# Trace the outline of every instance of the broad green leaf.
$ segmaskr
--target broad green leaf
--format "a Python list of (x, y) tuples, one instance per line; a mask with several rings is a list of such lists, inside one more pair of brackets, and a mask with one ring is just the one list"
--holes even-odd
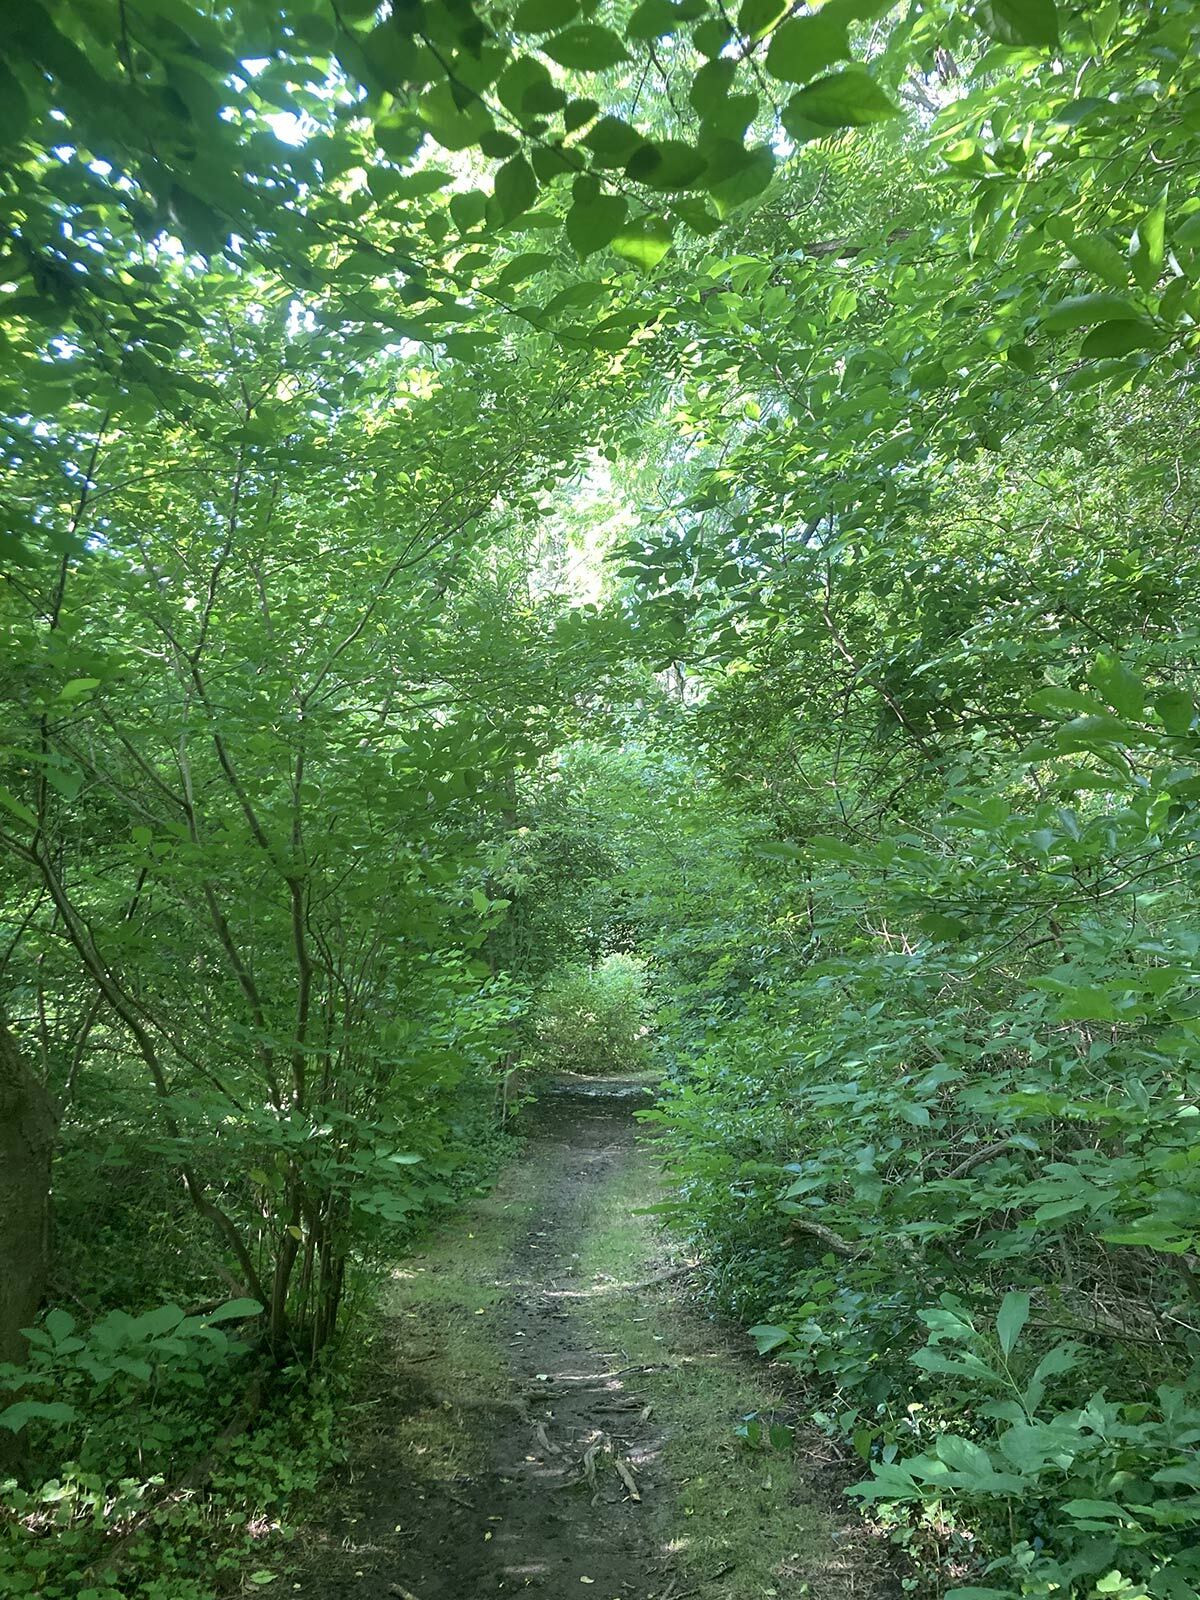
[(531, 56), (520, 57), (503, 70), (496, 82), (496, 93), (502, 104), (518, 118), (526, 119), (548, 115), (561, 108), (569, 101), (566, 93), (555, 84), (545, 64)]
[(264, 1309), (259, 1301), (249, 1298), (241, 1298), (226, 1302), (210, 1312), (206, 1313), (204, 1319), (206, 1323), (213, 1324), (229, 1320), (243, 1320), (261, 1315)]
[(791, 1335), (789, 1329), (781, 1325), (759, 1324), (748, 1329), (749, 1334), (754, 1340), (759, 1354), (763, 1355), (779, 1347), (790, 1340)]
[(486, 107), (479, 100), (471, 100), (465, 108), (459, 107), (448, 83), (442, 83), (421, 97), (419, 107), (421, 118), (433, 139), (448, 150), (464, 150), (475, 144), (493, 125)]
[(822, 131), (867, 125), (895, 116), (899, 111), (870, 75), (862, 68), (850, 67), (809, 84), (791, 97), (783, 112), (784, 127), (796, 137), (810, 137), (808, 130)]
[(31, 1421), (56, 1422), (66, 1424), (75, 1420), (76, 1412), (72, 1406), (64, 1402), (46, 1402), (23, 1400), (10, 1405), (0, 1412), (0, 1428), (17, 1433)]
[(1001, 1347), (1006, 1357), (1011, 1354), (1028, 1319), (1030, 1308), (1030, 1294), (1024, 1291), (1009, 1291), (1004, 1297), (997, 1316), (996, 1327)]
[(1164, 264), (1167, 190), (1164, 186), (1155, 204), (1139, 219), (1130, 242), (1130, 262), (1135, 280), (1143, 290), (1150, 291), (1156, 286)]
[(1134, 1227), (1105, 1231), (1100, 1236), (1105, 1242), (1153, 1250), (1176, 1255), (1188, 1253), (1194, 1249), (1197, 1241), (1195, 1232), (1167, 1225), (1156, 1225), (1151, 1221)]
[(988, 0), (975, 11), (981, 24), (994, 38), (1007, 45), (1052, 49), (1059, 43), (1059, 23), (1055, 0)]
[(460, 232), (466, 233), (480, 226), (484, 221), (487, 211), (487, 195), (479, 190), (467, 190), (455, 194), (450, 198), (449, 205), (450, 215)]
[(59, 1343), (73, 1333), (76, 1326), (75, 1318), (62, 1307), (54, 1307), (46, 1315), (43, 1326), (50, 1337), (55, 1343)]
[(512, 27), (519, 33), (544, 33), (565, 27), (577, 15), (580, 8), (580, 0), (521, 0), (513, 16)]
[(959, 1435), (944, 1433), (937, 1438), (935, 1448), (937, 1457), (954, 1471), (982, 1478), (990, 1477), (993, 1471), (990, 1458), (979, 1445)]
[(725, 20), (712, 17), (702, 23), (693, 31), (692, 40), (695, 47), (700, 53), (711, 60), (719, 56), (733, 36), (732, 25)]
[(1066, 331), (1075, 328), (1122, 320), (1139, 321), (1143, 314), (1139, 305), (1131, 299), (1107, 293), (1098, 292), (1069, 297), (1059, 302), (1042, 316), (1042, 326), (1052, 332)]
[(538, 193), (538, 182), (533, 170), (523, 156), (516, 156), (502, 165), (496, 173), (494, 192), (502, 220), (509, 222), (530, 208), (536, 200)]
[(544, 41), (540, 49), (561, 65), (576, 70), (603, 71), (629, 58), (620, 38), (608, 28), (597, 24), (580, 24), (568, 28)]
[(1089, 682), (1122, 717), (1137, 719), (1143, 715), (1146, 702), (1146, 692), (1143, 684), (1122, 662), (1111, 656), (1099, 654), (1089, 673)]
[(704, 156), (691, 146), (681, 141), (644, 142), (632, 155), (625, 168), (627, 176), (639, 183), (660, 192), (677, 192), (695, 187), (704, 174), (707, 164)]
[(181, 1308), (170, 1303), (153, 1309), (135, 1318), (135, 1325), (138, 1335), (142, 1337), (152, 1337), (171, 1332), (184, 1320), (184, 1314)]
[(70, 702), (80, 698), (88, 694), (99, 685), (101, 680), (94, 678), (81, 678), (69, 681), (59, 692), (58, 700)]
[(767, 71), (783, 82), (805, 83), (838, 61), (850, 57), (850, 48), (846, 26), (822, 10), (810, 15), (790, 18), (773, 32), (765, 63)]
[(715, 202), (722, 217), (767, 189), (775, 172), (775, 157), (767, 146), (758, 146), (748, 149), (732, 141), (724, 141), (711, 151), (702, 183)]
[(1072, 234), (1068, 240), (1070, 248), (1082, 265), (1117, 292), (1128, 288), (1130, 279), (1129, 262), (1114, 245), (1101, 235), (1097, 234), (1084, 235)]
[(634, 128), (619, 118), (611, 116), (603, 116), (595, 123), (581, 141), (593, 153), (593, 165), (600, 167), (623, 167), (640, 145), (645, 142)]
[(632, 40), (655, 39), (675, 31), (681, 23), (690, 17), (694, 18), (703, 9), (697, 0), (648, 0), (641, 0), (630, 16), (625, 28), (625, 38)]
[(37, 814), (13, 795), (7, 788), (0, 786), (0, 807), (6, 810), (28, 826), (37, 827)]
[(1156, 695), (1153, 702), (1156, 714), (1169, 733), (1182, 734), (1189, 732), (1196, 713), (1196, 706), (1193, 697), (1182, 689), (1170, 688)]
[(613, 252), (647, 272), (657, 265), (670, 249), (672, 238), (670, 227), (663, 218), (644, 214), (623, 225), (620, 231), (610, 240)]
[(567, 237), (576, 253), (583, 259), (608, 245), (622, 228), (629, 204), (623, 195), (601, 195), (587, 201), (576, 200), (566, 215), (565, 226)]
[(1081, 345), (1080, 354), (1086, 358), (1106, 358), (1124, 355), (1138, 349), (1151, 348), (1160, 342), (1160, 337), (1154, 326), (1147, 321), (1117, 320), (1101, 324), (1090, 332)]
[(791, 8), (788, 0), (742, 0), (737, 16), (737, 31), (742, 37), (754, 42), (765, 36)]

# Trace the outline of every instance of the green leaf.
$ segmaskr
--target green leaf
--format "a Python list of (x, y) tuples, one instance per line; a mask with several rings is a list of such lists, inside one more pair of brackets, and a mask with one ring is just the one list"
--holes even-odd
[(521, 0), (513, 16), (512, 23), (514, 30), (520, 33), (544, 33), (565, 27), (577, 14), (580, 8), (580, 0)]
[(593, 164), (599, 167), (624, 167), (626, 163), (644, 141), (638, 132), (621, 119), (611, 116), (604, 116), (598, 120), (581, 141), (593, 154)]
[(662, 217), (643, 215), (625, 225), (612, 239), (611, 246), (614, 252), (645, 271), (649, 271), (660, 262), (670, 249), (672, 238), (670, 227)]
[(1052, 49), (1059, 43), (1059, 28), (1057, 10), (1054, 0), (990, 0), (976, 9), (976, 16), (983, 28), (1001, 43), (1012, 46)]
[(574, 70), (603, 71), (627, 59), (628, 55), (620, 38), (609, 29), (597, 24), (579, 24), (556, 34), (542, 44), (541, 50), (561, 65)]
[(630, 16), (624, 30), (626, 39), (650, 40), (674, 32), (686, 14), (696, 16), (696, 11), (689, 5), (676, 5), (673, 0), (642, 0)]
[(754, 42), (764, 37), (791, 8), (791, 0), (742, 0), (737, 17), (737, 31), (742, 37)]
[(1191, 695), (1179, 688), (1169, 688), (1156, 695), (1154, 702), (1155, 712), (1167, 731), (1173, 734), (1186, 734), (1190, 729), (1196, 713), (1195, 701)]
[(1143, 684), (1121, 661), (1105, 654), (1099, 654), (1089, 673), (1088, 681), (1121, 716), (1137, 720), (1143, 715), (1146, 703), (1146, 692)]
[(1089, 359), (1114, 357), (1124, 355), (1138, 349), (1154, 347), (1159, 341), (1159, 334), (1153, 325), (1144, 321), (1120, 320), (1102, 323), (1087, 336), (1080, 349), (1081, 356)]
[(37, 817), (34, 812), (15, 797), (7, 788), (0, 786), (0, 806), (11, 813), (28, 826), (37, 827)]
[(73, 701), (82, 697), (100, 685), (101, 680), (96, 678), (81, 678), (69, 681), (61, 690), (58, 697), (60, 701)]
[(704, 178), (704, 186), (715, 202), (722, 217), (762, 192), (771, 182), (775, 169), (775, 156), (767, 146), (759, 146), (748, 149), (731, 140), (723, 142), (712, 151)]
[(1150, 1223), (1134, 1227), (1103, 1232), (1100, 1236), (1105, 1242), (1160, 1251), (1171, 1254), (1185, 1254), (1192, 1250), (1196, 1242), (1194, 1234), (1165, 1225), (1159, 1226)]
[(453, 195), (449, 202), (450, 214), (460, 233), (466, 233), (478, 227), (484, 222), (487, 212), (487, 195), (479, 190), (466, 190)]
[(181, 1308), (171, 1303), (153, 1309), (135, 1318), (135, 1326), (139, 1336), (151, 1337), (170, 1332), (184, 1320), (184, 1314)]
[(596, 116), (600, 108), (595, 100), (587, 98), (571, 100), (563, 111), (563, 124), (566, 133), (574, 132), (588, 123)]
[(669, 140), (643, 144), (634, 152), (625, 168), (628, 177), (657, 191), (665, 193), (682, 191), (694, 187), (705, 171), (707, 163), (704, 157), (691, 146), (681, 141)]
[(1129, 284), (1129, 263), (1117, 248), (1100, 234), (1086, 235), (1071, 235), (1068, 241), (1070, 248), (1080, 263), (1114, 290), (1119, 291), (1126, 289)]
[(419, 109), (421, 119), (434, 140), (448, 150), (463, 150), (475, 145), (482, 136), (491, 130), (493, 125), (487, 109), (477, 100), (472, 100), (465, 109), (459, 106), (448, 83), (443, 82), (420, 98)]
[(512, 62), (500, 75), (496, 83), (496, 93), (501, 103), (518, 118), (523, 119), (551, 114), (566, 104), (568, 97), (554, 82), (545, 64), (528, 55)]
[(1143, 313), (1137, 303), (1127, 298), (1107, 293), (1098, 292), (1069, 297), (1058, 303), (1042, 316), (1042, 326), (1049, 331), (1056, 332), (1107, 322), (1125, 320), (1141, 320)]
[(53, 1341), (57, 1344), (72, 1334), (76, 1326), (75, 1318), (62, 1307), (55, 1307), (50, 1310), (45, 1317), (43, 1326)]
[(846, 26), (822, 11), (807, 16), (791, 18), (773, 32), (765, 63), (767, 71), (782, 82), (805, 83), (838, 61), (850, 57), (850, 46)]
[(538, 197), (538, 182), (532, 168), (523, 156), (516, 156), (502, 165), (496, 173), (494, 193), (503, 222), (509, 222), (530, 208)]
[(990, 1458), (980, 1446), (965, 1438), (951, 1433), (943, 1433), (937, 1438), (935, 1449), (937, 1457), (954, 1471), (982, 1478), (991, 1476), (993, 1470)]
[(1134, 278), (1143, 290), (1150, 291), (1156, 286), (1164, 264), (1167, 191), (1165, 185), (1156, 202), (1140, 219), (1130, 241), (1130, 260)]
[(797, 138), (809, 137), (811, 128), (820, 131), (867, 125), (895, 116), (898, 111), (871, 76), (860, 67), (851, 67), (820, 79), (797, 92), (788, 102), (783, 114), (784, 127)]
[(790, 1329), (780, 1325), (761, 1324), (748, 1328), (748, 1334), (754, 1339), (759, 1355), (766, 1354), (788, 1342), (791, 1338)]
[(713, 17), (701, 23), (693, 32), (692, 41), (698, 51), (710, 60), (719, 56), (732, 37), (732, 28), (722, 19)]
[(628, 203), (623, 195), (600, 195), (588, 201), (576, 200), (566, 215), (565, 225), (568, 241), (582, 260), (608, 245), (620, 231), (628, 211)]
[(1030, 1294), (1023, 1291), (1010, 1291), (1004, 1296), (996, 1320), (997, 1334), (1003, 1351), (1006, 1357), (1010, 1355), (1028, 1318), (1030, 1309)]
[(76, 1414), (74, 1408), (63, 1402), (43, 1402), (24, 1400), (11, 1405), (0, 1412), (0, 1427), (15, 1433), (21, 1430), (28, 1422), (38, 1420), (66, 1423), (74, 1421)]
[(260, 1302), (251, 1298), (241, 1298), (226, 1302), (212, 1311), (205, 1314), (204, 1318), (205, 1324), (213, 1324), (229, 1320), (239, 1320), (248, 1319), (261, 1315), (264, 1309)]

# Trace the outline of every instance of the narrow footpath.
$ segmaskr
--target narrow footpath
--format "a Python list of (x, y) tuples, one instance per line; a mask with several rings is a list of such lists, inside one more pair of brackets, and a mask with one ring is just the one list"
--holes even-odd
[[(456, 1214), (436, 1238), (395, 1272), (367, 1389), (354, 1412), (352, 1457), (295, 1590), (314, 1600), (352, 1592), (356, 1600), (463, 1600), (533, 1591), (552, 1600), (589, 1594), (597, 1600), (757, 1600), (757, 1596), (885, 1599), (893, 1586), (850, 1512), (834, 1509), (842, 1472), (789, 1440), (787, 1402), (771, 1388), (771, 1375), (688, 1301), (688, 1264), (664, 1242), (649, 1209), (661, 1198), (654, 1162), (636, 1142), (635, 1106), (645, 1101), (637, 1086), (576, 1081), (545, 1094), (530, 1119), (527, 1144), (492, 1192)], [(775, 1422), (776, 1449), (737, 1436), (747, 1418), (765, 1442)]]

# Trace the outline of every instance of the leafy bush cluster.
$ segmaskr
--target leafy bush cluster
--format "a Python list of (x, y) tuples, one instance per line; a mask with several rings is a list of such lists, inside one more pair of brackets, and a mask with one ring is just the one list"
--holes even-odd
[[(679, 1184), (675, 1213), (706, 1245), (719, 1294), (748, 1322), (761, 1349), (803, 1373), (816, 1411), (873, 1469), (859, 1493), (898, 1520), (920, 1513), (910, 1537), (960, 1579), (958, 1600), (1058, 1594), (1188, 1597), (1197, 1586), (1200, 1309), (1195, 1253), (1200, 1201), (1195, 1010), (1200, 944), (1179, 910), (1193, 890), (1197, 748), (1192, 698), (1171, 685), (1149, 693), (1132, 672), (1100, 657), (1087, 689), (1041, 693), (1043, 799), (994, 764), (989, 792), (943, 791), (941, 816), (887, 829), (871, 844), (828, 835), (798, 846), (747, 836), (746, 909), (785, 938), (741, 999), (688, 1007), (673, 1026), (686, 1067), (657, 1114)], [(767, 882), (754, 862), (765, 857), (797, 874), (794, 889)], [(809, 929), (798, 950), (785, 936), (798, 922)]]
[(574, 963), (553, 976), (535, 1002), (530, 1026), (532, 1035), (531, 1064), (540, 1070), (616, 1076), (632, 1074), (649, 1065), (649, 999), (643, 962), (632, 956), (617, 953), (606, 956), (593, 967)]

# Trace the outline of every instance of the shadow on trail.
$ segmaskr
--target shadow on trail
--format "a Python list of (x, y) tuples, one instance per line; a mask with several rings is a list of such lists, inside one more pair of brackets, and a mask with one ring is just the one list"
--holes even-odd
[[(486, 1331), (506, 1356), (508, 1392), (495, 1395), (441, 1391), (421, 1373), (422, 1352), (411, 1348), (413, 1316), (402, 1288), (397, 1301), (409, 1319), (396, 1325), (390, 1377), (375, 1393), (374, 1435), (351, 1465), (353, 1485), (341, 1515), (328, 1526), (326, 1547), (301, 1592), (314, 1598), (352, 1588), (357, 1600), (459, 1600), (525, 1591), (579, 1596), (583, 1585), (605, 1600), (635, 1594), (646, 1600), (676, 1593), (671, 1558), (660, 1549), (641, 1497), (658, 1491), (660, 1428), (637, 1389), (638, 1374), (651, 1368), (621, 1368), (618, 1353), (599, 1347), (578, 1309), (608, 1285), (580, 1282), (576, 1247), (593, 1195), (632, 1154), (636, 1131), (633, 1110), (652, 1101), (650, 1089), (624, 1081), (580, 1080), (554, 1082), (524, 1116), (525, 1148), (515, 1164), (518, 1186), (526, 1189), (526, 1224), (494, 1271), (491, 1287), (499, 1292)], [(481, 1464), (466, 1472), (424, 1475), (410, 1439), (412, 1419), (432, 1410), (451, 1413), (452, 1425), (472, 1437)], [(471, 1227), (471, 1207), (445, 1230)], [(430, 1273), (438, 1273), (436, 1240), (426, 1253)]]
[(590, 1593), (597, 1600), (757, 1600), (758, 1596), (886, 1599), (897, 1592), (877, 1539), (841, 1501), (845, 1471), (815, 1435), (788, 1459), (739, 1450), (733, 1431), (741, 1413), (770, 1417), (788, 1398), (745, 1354), (745, 1336), (702, 1314), (666, 1284), (692, 1269), (670, 1264), (644, 1208), (662, 1195), (651, 1159), (636, 1144), (636, 1109), (653, 1101), (652, 1089), (627, 1081), (572, 1079), (543, 1085), (538, 1103), (523, 1113), (524, 1144), (491, 1193), (464, 1206), (426, 1246), (395, 1269), (371, 1382), (355, 1413), (361, 1417), (343, 1481), (295, 1589), (307, 1600), (470, 1600), (528, 1592), (564, 1600)]

